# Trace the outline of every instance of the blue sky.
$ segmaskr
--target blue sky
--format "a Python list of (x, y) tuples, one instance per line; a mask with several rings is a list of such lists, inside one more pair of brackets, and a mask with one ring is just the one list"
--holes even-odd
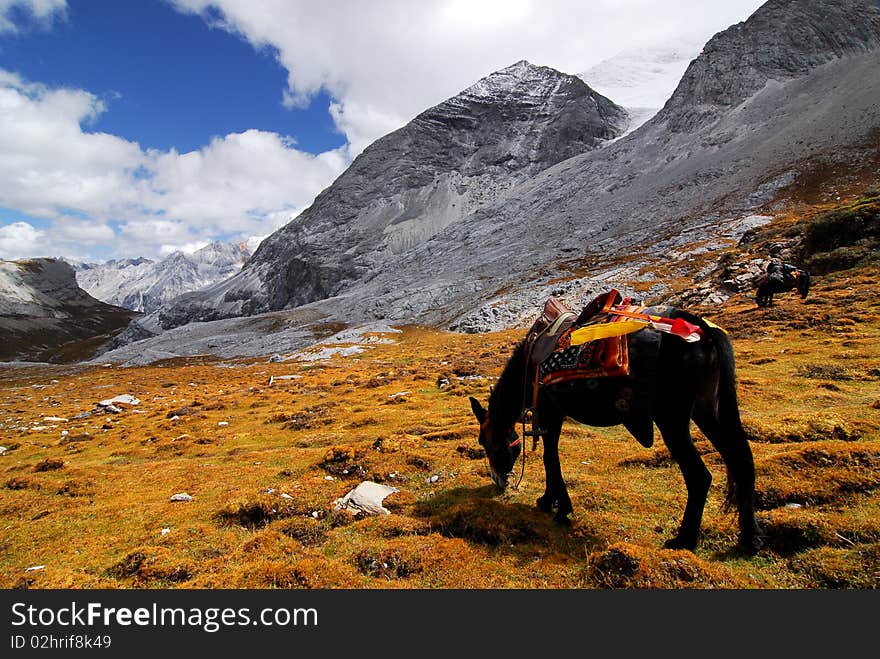
[[(207, 143), (211, 137), (256, 128), (291, 136), (300, 149), (315, 154), (344, 145), (345, 141), (328, 112), (329, 98), (325, 93), (318, 94), (306, 108), (286, 108), (281, 103), (288, 75), (277, 59), (277, 50), (269, 45), (256, 49), (245, 41), (219, 28), (210, 29), (202, 17), (176, 11), (168, 4), (154, 0), (68, 0), (65, 20), (57, 20), (50, 28), (31, 25), (24, 34), (9, 36), (0, 40), (0, 62), (4, 68), (14, 70), (28, 79), (52, 86), (70, 86), (89, 90), (104, 100), (109, 108), (88, 128), (117, 135), (139, 142), (142, 147), (191, 151)], [(26, 19), (21, 9), (15, 9), (20, 19)]]
[(81, 260), (144, 256), (158, 258), (180, 248), (188, 252), (214, 239), (249, 241), (252, 245), (299, 214), (371, 142), (494, 71), (523, 58), (570, 73), (580, 73), (620, 52), (672, 43), (679, 38), (700, 45), (714, 33), (748, 17), (760, 3), (754, 0), (706, 3), (701, 0), (595, 0), (435, 0), (427, 3), (408, 0), (121, 0), (0, 0), (0, 259), (58, 255)]

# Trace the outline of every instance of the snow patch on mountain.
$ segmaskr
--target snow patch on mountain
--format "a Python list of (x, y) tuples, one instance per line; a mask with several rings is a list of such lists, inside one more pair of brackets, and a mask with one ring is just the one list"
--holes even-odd
[(158, 262), (142, 258), (137, 259), (111, 260), (104, 263), (84, 263), (74, 264), (78, 284), (97, 299), (132, 310), (150, 313), (166, 302), (184, 293), (195, 291), (223, 280), (239, 272), (251, 253), (245, 244), (235, 244), (216, 241), (190, 254), (175, 252)]
[(675, 90), (690, 62), (700, 54), (704, 44), (698, 40), (682, 38), (668, 41), (662, 44), (623, 51), (576, 75), (592, 88), (627, 109), (630, 115), (629, 132), (633, 131), (655, 115), (663, 106)]

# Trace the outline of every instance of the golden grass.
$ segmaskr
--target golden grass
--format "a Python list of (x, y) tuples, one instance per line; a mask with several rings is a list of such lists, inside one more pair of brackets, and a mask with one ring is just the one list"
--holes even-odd
[[(522, 330), (468, 336), (409, 326), (389, 344), (374, 343), (359, 355), (312, 362), (178, 360), (140, 368), (39, 366), (4, 369), (0, 398), (0, 444), (10, 449), (0, 460), (0, 587), (54, 588), (877, 588), (880, 580), (880, 314), (874, 294), (876, 271), (862, 268), (819, 277), (806, 303), (791, 294), (778, 296), (774, 309), (761, 309), (741, 295), (707, 315), (730, 331), (736, 351), (741, 409), (756, 458), (759, 518), (766, 532), (766, 547), (753, 558), (735, 552), (736, 518), (721, 512), (725, 477), (720, 458), (696, 431), (695, 441), (714, 477), (705, 516), (703, 540), (695, 553), (664, 550), (661, 543), (676, 531), (686, 496), (681, 475), (661, 444), (644, 450), (620, 428), (601, 429), (566, 423), (561, 442), (563, 467), (574, 506), (572, 527), (559, 527), (533, 506), (544, 487), (540, 451), (529, 452), (521, 487), (499, 496), (490, 483), (467, 396), (485, 400)], [(365, 478), (396, 486), (402, 491), (385, 501), (392, 515), (364, 518), (333, 510), (333, 502)], [(128, 392), (143, 401), (119, 413), (73, 418), (103, 399)], [(171, 494), (192, 494), (190, 502), (170, 502)]]

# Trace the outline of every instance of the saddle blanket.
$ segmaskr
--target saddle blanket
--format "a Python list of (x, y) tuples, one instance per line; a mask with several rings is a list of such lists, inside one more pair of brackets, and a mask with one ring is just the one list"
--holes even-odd
[[(612, 314), (591, 319), (595, 322), (581, 326), (574, 325), (562, 333), (558, 339), (554, 351), (540, 364), (539, 377), (541, 385), (549, 385), (584, 378), (624, 376), (629, 374), (628, 340), (626, 335), (642, 329), (648, 325), (644, 322), (633, 322), (624, 316)], [(614, 309), (639, 314), (645, 307), (626, 305)]]

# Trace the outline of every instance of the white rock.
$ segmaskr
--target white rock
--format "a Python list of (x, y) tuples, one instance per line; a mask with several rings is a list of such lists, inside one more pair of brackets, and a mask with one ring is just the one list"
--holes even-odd
[(281, 493), (280, 496), (282, 498), (290, 500), (294, 499), (294, 497), (286, 493)]
[(803, 507), (803, 505), (799, 503), (788, 503), (783, 507), (793, 509), (799, 509)]
[(383, 514), (390, 514), (390, 511), (382, 506), (382, 502), (388, 495), (401, 491), (397, 488), (387, 486), (370, 481), (364, 481), (343, 497), (334, 502), (334, 510), (346, 509), (355, 512), (361, 512), (372, 515)]
[(331, 481), (335, 480), (334, 479), (333, 476), (329, 475), (328, 475), (324, 477), (324, 480)]
[(37, 571), (45, 569), (45, 565), (36, 565), (34, 566), (28, 567), (23, 571), (28, 572)]
[(218, 426), (222, 426), (221, 427), (230, 425), (229, 424), (229, 423), (225, 421), (220, 421), (219, 423), (218, 421)]
[(164, 536), (170, 533), (172, 529), (168, 528), (162, 528), (159, 535)]
[(68, 420), (67, 418), (50, 416), (46, 416), (45, 418), (44, 416), (43, 422), (67, 422)]
[(120, 395), (113, 398), (103, 400), (98, 403), (98, 405), (104, 407), (113, 406), (118, 403), (128, 405), (138, 405), (141, 401), (132, 395), (124, 394), (125, 395)]
[(3, 446), (0, 446), (0, 455), (3, 455), (7, 453), (8, 451), (7, 447)]
[(176, 493), (170, 497), (170, 501), (175, 502), (181, 501), (184, 502), (188, 502), (193, 500), (193, 497), (187, 493)]
[(427, 479), (427, 482), (431, 483), (435, 483), (439, 481), (440, 478), (439, 475), (432, 475), (431, 477)]

